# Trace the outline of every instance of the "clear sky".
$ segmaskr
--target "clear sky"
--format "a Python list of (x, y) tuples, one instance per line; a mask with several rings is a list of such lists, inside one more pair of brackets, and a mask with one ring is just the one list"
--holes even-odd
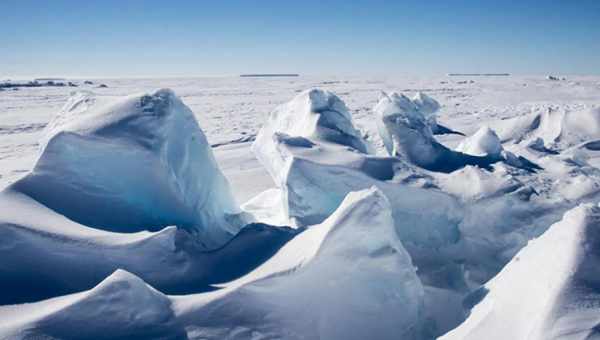
[(233, 75), (244, 73), (285, 72), (320, 75), (442, 74), (450, 72), (505, 72), (525, 74), (549, 73), (564, 74), (600, 74), (600, 0), (521, 0), (487, 1), (483, 0), (405, 1), (351, 0), (201, 1), (164, 0), (160, 1), (116, 0), (89, 1), (47, 0), (0, 0), (0, 76), (64, 76), (115, 77)]

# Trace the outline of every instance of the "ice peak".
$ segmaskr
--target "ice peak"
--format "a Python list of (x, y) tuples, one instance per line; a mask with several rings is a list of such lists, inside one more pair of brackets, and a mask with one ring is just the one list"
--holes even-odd
[(494, 130), (493, 130), (487, 126), (483, 126), (472, 135), (466, 138), (459, 144), (456, 150), (470, 155), (481, 156), (501, 157), (503, 149), (500, 139)]

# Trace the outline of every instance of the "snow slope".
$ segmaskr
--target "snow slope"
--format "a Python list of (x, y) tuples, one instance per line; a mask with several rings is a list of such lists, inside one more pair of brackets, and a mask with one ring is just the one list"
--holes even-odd
[[(311, 338), (346, 339), (362, 339), (371, 336), (381, 339), (422, 339), (423, 290), (409, 257), (395, 233), (389, 203), (380, 191), (373, 189), (348, 195), (338, 210), (322, 224), (313, 227), (296, 237), (277, 252), (272, 258), (250, 273), (215, 292), (169, 298), (151, 288), (138, 278), (124, 271), (118, 270), (89, 291), (27, 305), (0, 307), (0, 337), (48, 336), (63, 338), (90, 338), (119, 337), (154, 337), (202, 339), (246, 339), (250, 337), (301, 339)], [(77, 326), (90, 320), (98, 320), (81, 332)]]
[(456, 150), (470, 155), (479, 156), (487, 156), (501, 158), (503, 149), (502, 145), (499, 138), (495, 132), (485, 125), (474, 134), (466, 138), (457, 146)]
[(234, 279), (248, 272), (274, 254), (283, 245), (297, 233), (290, 229), (258, 224), (245, 226), (235, 237), (218, 249), (206, 251), (201, 241), (185, 230), (172, 226), (157, 232), (118, 233), (95, 229), (74, 222), (41, 205), (30, 198), (19, 193), (5, 192), (0, 195), (0, 205), (3, 211), (0, 221), (0, 259), (0, 304), (28, 302), (80, 291), (93, 287), (114, 271), (120, 268), (135, 274), (163, 292), (175, 294), (192, 293), (211, 289), (209, 285)]
[(169, 298), (149, 286), (137, 277), (123, 270), (117, 270), (92, 289), (88, 291), (31, 304), (4, 307), (0, 308), (0, 337), (5, 338), (77, 339), (129, 339), (134, 338), (159, 339), (186, 339), (185, 333), (178, 323), (172, 310)]

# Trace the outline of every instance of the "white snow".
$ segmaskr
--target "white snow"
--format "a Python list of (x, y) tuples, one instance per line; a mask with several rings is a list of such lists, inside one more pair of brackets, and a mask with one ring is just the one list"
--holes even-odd
[[(570, 76), (568, 81), (549, 81), (539, 76), (479, 77), (407, 77), (342, 77), (158, 79), (108, 79), (94, 82), (109, 85), (70, 96), (69, 88), (49, 87), (0, 92), (0, 188), (0, 286), (0, 337), (97, 338), (377, 338), (432, 339), (445, 334), (450, 339), (576, 339), (597, 337), (597, 249), (595, 233), (600, 195), (600, 110), (598, 76)], [(167, 91), (155, 87), (174, 87), (180, 98)]]

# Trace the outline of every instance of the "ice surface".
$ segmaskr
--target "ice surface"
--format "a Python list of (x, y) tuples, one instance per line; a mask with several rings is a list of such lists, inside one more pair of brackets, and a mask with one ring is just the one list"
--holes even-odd
[(75, 221), (91, 227), (120, 232), (133, 232), (143, 230), (159, 230), (165, 226), (176, 225), (194, 234), (209, 248), (220, 246), (232, 237), (246, 222), (232, 194), (227, 180), (220, 171), (205, 136), (199, 127), (190, 109), (169, 90), (164, 89), (148, 94), (117, 97), (94, 96), (88, 93), (76, 93), (46, 128), (46, 138), (41, 144), (41, 154), (32, 172), (12, 185), (9, 190), (22, 193)]

